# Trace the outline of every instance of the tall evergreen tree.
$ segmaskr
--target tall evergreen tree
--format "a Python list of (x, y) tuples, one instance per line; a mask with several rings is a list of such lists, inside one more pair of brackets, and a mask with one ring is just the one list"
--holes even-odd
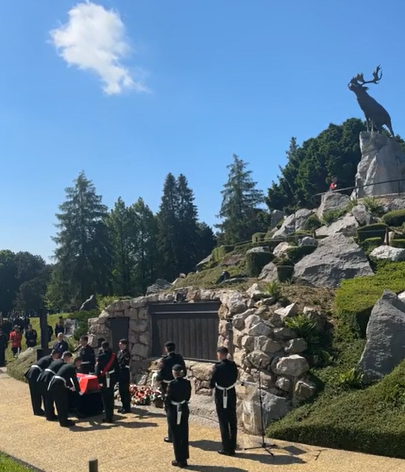
[(48, 300), (52, 303), (56, 301), (49, 298), (58, 293), (59, 304), (77, 306), (92, 294), (107, 295), (111, 293), (111, 249), (108, 228), (106, 224), (107, 212), (107, 207), (102, 204), (102, 197), (96, 193), (95, 185), (81, 172), (75, 181), (73, 187), (66, 188), (66, 201), (60, 205), (60, 213), (56, 214), (58, 221), (56, 227), (60, 230), (53, 239), (57, 246), (55, 253), (56, 267), (52, 274), (52, 278), (48, 292)]
[(197, 250), (197, 257), (198, 261), (200, 261), (209, 255), (215, 247), (217, 242), (213, 232), (211, 228), (205, 222), (199, 223), (197, 224), (198, 228), (198, 237), (199, 235)]
[(228, 180), (221, 192), (223, 197), (220, 211), (218, 216), (222, 219), (221, 223), (216, 226), (221, 230), (223, 241), (228, 244), (249, 240), (251, 235), (261, 229), (258, 224), (257, 213), (258, 206), (264, 201), (263, 193), (256, 188), (256, 182), (253, 181), (250, 170), (246, 170), (248, 164), (241, 159), (237, 155), (233, 155), (233, 163), (227, 166), (229, 170)]

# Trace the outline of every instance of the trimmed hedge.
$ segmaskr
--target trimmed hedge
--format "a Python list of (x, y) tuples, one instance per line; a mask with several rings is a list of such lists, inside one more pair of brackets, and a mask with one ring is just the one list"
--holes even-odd
[(360, 241), (360, 245), (364, 252), (368, 255), (376, 248), (380, 246), (381, 244), (381, 238), (377, 237), (378, 238), (368, 238), (361, 242)]
[(354, 279), (344, 280), (336, 292), (335, 299), (335, 304), (339, 322), (340, 328), (347, 329), (351, 332), (355, 333), (361, 337), (365, 337), (366, 328), (372, 308), (381, 296), (384, 290), (391, 290), (397, 293), (405, 290), (405, 262), (380, 262), (377, 267), (377, 273), (373, 276), (358, 277)]
[(405, 239), (395, 239), (391, 242), (391, 246), (393, 247), (400, 248), (405, 248)]
[(271, 424), (267, 431), (267, 435), (272, 438), (324, 447), (354, 451), (391, 457), (405, 458), (405, 397), (403, 393), (405, 389), (405, 361), (390, 374), (377, 384), (363, 390), (350, 391), (342, 394), (335, 398), (325, 395), (314, 402), (303, 406), (294, 410), (284, 418)]
[(246, 254), (246, 264), (248, 276), (253, 277), (258, 277), (260, 274), (263, 267), (274, 259), (274, 255), (270, 252), (252, 252)]
[(290, 260), (295, 264), (299, 261), (305, 256), (313, 253), (317, 247), (315, 246), (300, 246), (296, 247), (292, 247), (287, 249), (287, 253), (289, 260)]
[(293, 276), (294, 272), (294, 266), (292, 265), (279, 265), (277, 266), (278, 280), (281, 282), (285, 282), (291, 280)]
[(367, 225), (357, 229), (357, 234), (359, 242), (372, 238), (380, 238), (381, 243), (383, 243), (386, 235), (387, 229), (387, 225), (383, 223), (377, 223), (375, 224)]
[(303, 225), (302, 228), (304, 231), (313, 231), (321, 227), (323, 225), (322, 224), (318, 217), (314, 214), (313, 214), (309, 216)]
[(224, 246), (220, 246), (213, 249), (212, 254), (212, 258), (213, 262), (217, 262), (221, 260), (227, 253), (231, 252), (234, 248), (233, 246), (229, 245), (222, 245)]
[(401, 225), (405, 223), (405, 209), (402, 209), (398, 210), (394, 210), (387, 213), (382, 217), (382, 220), (389, 226), (398, 227), (403, 226)]
[(252, 235), (252, 243), (256, 243), (264, 241), (265, 238), (267, 233), (261, 232), (260, 232)]

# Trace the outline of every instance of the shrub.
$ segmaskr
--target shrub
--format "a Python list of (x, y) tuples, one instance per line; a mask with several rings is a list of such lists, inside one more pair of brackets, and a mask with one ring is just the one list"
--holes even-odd
[(359, 242), (372, 238), (380, 238), (380, 242), (383, 243), (385, 238), (388, 226), (383, 223), (377, 223), (375, 224), (367, 225), (357, 229), (357, 234)]
[(293, 276), (294, 270), (294, 266), (292, 265), (279, 265), (277, 266), (278, 280), (281, 282), (285, 282), (291, 280)]
[(302, 443), (331, 448), (342, 449), (392, 457), (405, 458), (405, 450), (403, 446), (405, 439), (405, 415), (404, 411), (405, 401), (405, 361), (380, 382), (366, 389), (344, 392), (337, 397), (322, 395), (313, 403), (304, 405), (294, 410), (284, 418), (271, 424), (267, 431), (267, 435), (273, 438), (293, 442)]
[(400, 248), (405, 248), (405, 239), (395, 239), (391, 242), (391, 246), (393, 247)]
[(367, 197), (362, 200), (363, 204), (370, 213), (375, 216), (379, 217), (383, 215), (384, 214), (384, 210), (383, 206), (381, 206), (376, 198), (372, 197)]
[(212, 254), (212, 258), (213, 262), (219, 262), (227, 253), (231, 252), (234, 248), (233, 246), (227, 245), (222, 245), (224, 246), (220, 246), (213, 249)]
[(248, 275), (251, 277), (258, 277), (263, 267), (274, 259), (274, 255), (270, 252), (251, 252), (246, 255), (246, 262)]
[(282, 291), (280, 286), (278, 282), (276, 281), (272, 281), (274, 282), (267, 283), (264, 289), (264, 292), (275, 299), (275, 301), (279, 301), (281, 299), (282, 295)]
[(403, 226), (401, 225), (405, 223), (405, 209), (402, 209), (398, 210), (394, 210), (387, 213), (382, 217), (382, 220), (389, 226), (398, 227)]
[(346, 214), (346, 208), (342, 209), (340, 209), (325, 211), (327, 212), (323, 213), (322, 220), (325, 225), (329, 225), (340, 218)]
[(384, 290), (391, 290), (397, 293), (405, 290), (405, 262), (388, 262), (384, 261), (377, 264), (377, 270), (375, 276), (358, 277), (354, 279), (344, 280), (336, 292), (335, 301), (336, 310), (338, 315), (340, 328), (364, 338), (367, 325), (372, 308), (381, 296)]
[(92, 310), (90, 311), (84, 311), (76, 312), (69, 314), (69, 318), (73, 319), (78, 321), (78, 325), (75, 331), (73, 336), (75, 340), (79, 340), (81, 336), (88, 333), (88, 319), (98, 317), (100, 313), (98, 310)]
[(311, 254), (315, 251), (316, 247), (317, 246), (297, 246), (299, 247), (295, 247), (289, 248), (287, 249), (287, 253), (288, 257), (294, 264), (301, 260), (304, 256)]
[(360, 243), (361, 248), (362, 248), (367, 255), (369, 255), (373, 250), (381, 245), (381, 238), (377, 237), (378, 238), (368, 238), (361, 242)]
[(304, 338), (307, 343), (308, 347), (312, 348), (319, 343), (319, 337), (316, 331), (317, 327), (317, 323), (304, 314), (300, 314), (290, 318), (285, 319), (284, 324), (289, 328), (293, 329), (297, 334), (299, 338)]
[(363, 379), (364, 375), (356, 368), (353, 368), (348, 371), (344, 372), (339, 375), (339, 384), (344, 388), (350, 389), (355, 388), (362, 388), (363, 386)]
[(264, 241), (266, 234), (267, 233), (260, 232), (252, 235), (252, 243), (256, 243)]
[(314, 214), (313, 214), (309, 216), (305, 222), (302, 227), (303, 230), (308, 231), (313, 231), (321, 227), (323, 225), (322, 224), (318, 217)]

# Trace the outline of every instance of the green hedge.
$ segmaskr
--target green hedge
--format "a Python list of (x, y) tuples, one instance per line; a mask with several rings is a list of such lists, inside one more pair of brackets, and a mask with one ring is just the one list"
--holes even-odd
[(385, 238), (387, 229), (387, 225), (383, 223), (378, 223), (374, 224), (368, 225), (357, 229), (357, 234), (359, 242), (372, 238), (380, 238), (381, 243), (383, 243)]
[(344, 280), (336, 292), (335, 299), (335, 304), (339, 322), (342, 328), (365, 338), (365, 333), (370, 314), (374, 305), (381, 296), (384, 290), (391, 290), (397, 293), (405, 290), (405, 262), (384, 262), (379, 263), (377, 271), (374, 276), (359, 277), (348, 280)]
[(278, 280), (281, 282), (285, 282), (291, 280), (293, 276), (294, 270), (294, 266), (292, 265), (279, 265), (277, 266)]
[(377, 237), (375, 238), (368, 238), (361, 242), (360, 241), (360, 245), (366, 254), (369, 255), (373, 250), (381, 245), (381, 238)]
[(391, 246), (393, 247), (400, 248), (405, 248), (405, 239), (395, 239), (391, 242)]
[(325, 397), (296, 409), (282, 419), (271, 424), (267, 431), (267, 435), (272, 438), (330, 448), (341, 449), (385, 456), (401, 458), (405, 459), (405, 361), (390, 374), (377, 384), (363, 390), (350, 391), (342, 394), (335, 398)]
[(394, 210), (387, 213), (383, 216), (382, 220), (389, 226), (398, 227), (403, 226), (401, 225), (405, 223), (405, 209), (402, 209), (398, 210)]
[(321, 227), (323, 225), (322, 224), (318, 217), (314, 214), (312, 215), (310, 215), (303, 225), (302, 228), (304, 231), (313, 231)]
[(260, 232), (252, 235), (252, 243), (256, 243), (264, 241), (265, 238), (267, 233), (261, 232)]
[(274, 259), (274, 255), (270, 252), (254, 252), (246, 254), (246, 262), (247, 272), (249, 277), (258, 277), (260, 274), (263, 267)]
[(225, 245), (214, 248), (212, 252), (212, 258), (213, 262), (217, 262), (221, 260), (227, 253), (231, 252), (234, 248), (234, 246), (228, 245)]
[(301, 260), (301, 259), (307, 255), (311, 254), (315, 251), (316, 247), (317, 246), (300, 246), (296, 247), (292, 247), (287, 249), (287, 253), (289, 260), (291, 260), (294, 264)]

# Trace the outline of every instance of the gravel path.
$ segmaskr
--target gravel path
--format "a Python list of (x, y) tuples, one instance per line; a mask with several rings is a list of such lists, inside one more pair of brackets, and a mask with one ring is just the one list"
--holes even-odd
[[(78, 422), (76, 426), (70, 429), (60, 428), (58, 424), (47, 422), (42, 418), (34, 417), (31, 412), (28, 386), (11, 378), (0, 368), (0, 449), (9, 455), (31, 464), (45, 472), (88, 472), (88, 459), (99, 458), (99, 472), (123, 471), (128, 472), (166, 472), (177, 469), (170, 466), (173, 454), (171, 445), (164, 443), (162, 439), (165, 434), (165, 421), (161, 411), (153, 408), (133, 408), (133, 414), (127, 416), (117, 415), (117, 423), (113, 425), (102, 425), (98, 417)], [(277, 472), (368, 472), (372, 470), (379, 472), (405, 472), (405, 461), (353, 453), (285, 443), (277, 441), (277, 447), (273, 451), (275, 455), (271, 457), (261, 450), (242, 452), (231, 458), (217, 455), (219, 433), (218, 426), (211, 421), (193, 418), (190, 427), (190, 451), (189, 470), (200, 472), (262, 472), (274, 465)], [(241, 434), (239, 444), (244, 447), (257, 444), (258, 440)]]

